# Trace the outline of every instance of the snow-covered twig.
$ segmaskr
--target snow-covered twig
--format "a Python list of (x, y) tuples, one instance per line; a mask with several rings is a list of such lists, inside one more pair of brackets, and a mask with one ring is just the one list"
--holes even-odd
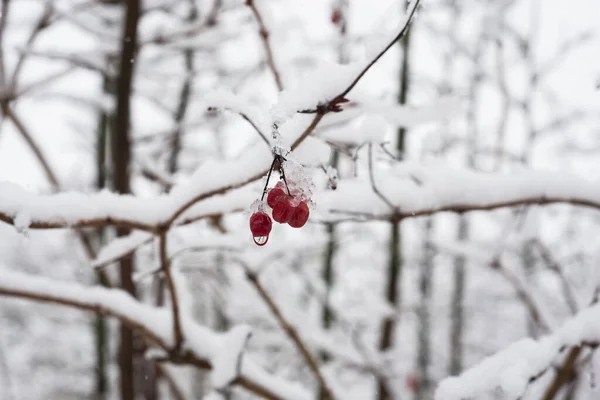
[[(544, 394), (543, 400), (553, 400), (556, 395), (562, 387), (565, 384), (570, 381), (575, 364), (581, 352), (586, 345), (584, 344), (572, 346), (569, 351), (562, 364), (557, 368), (557, 372)], [(591, 302), (591, 306), (594, 307), (598, 305), (600, 293), (600, 286), (597, 286), (594, 292)], [(598, 343), (591, 342), (586, 346), (594, 348), (598, 346)]]
[(407, 18), (403, 26), (397, 35), (365, 66), (345, 89), (334, 98), (328, 102), (327, 107), (318, 107), (313, 110), (304, 110), (298, 111), (304, 113), (321, 113), (323, 108), (330, 110), (332, 106), (339, 104), (345, 97), (358, 83), (368, 71), (393, 45), (403, 37), (404, 37), (407, 31), (419, 5), (420, 0), (414, 0), (410, 5)]

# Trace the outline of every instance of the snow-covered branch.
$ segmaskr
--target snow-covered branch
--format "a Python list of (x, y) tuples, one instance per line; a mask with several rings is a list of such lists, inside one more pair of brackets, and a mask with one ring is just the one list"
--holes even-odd
[(342, 215), (357, 217), (369, 220), (400, 220), (406, 218), (429, 215), (439, 212), (463, 212), (494, 209), (524, 205), (541, 205), (557, 203), (563, 203), (598, 209), (600, 205), (600, 184), (569, 174), (534, 171), (521, 171), (518, 175), (485, 173), (458, 169), (443, 165), (427, 166), (402, 164), (393, 169), (375, 176), (375, 182), (379, 190), (396, 208), (397, 212), (390, 212), (389, 206), (373, 191), (369, 179), (361, 178), (340, 181), (337, 191), (320, 193), (316, 198), (321, 210), (327, 210), (331, 218)]
[[(21, 273), (3, 271), (0, 277), (0, 295), (62, 305), (92, 311), (116, 318), (131, 327), (139, 330), (150, 343), (161, 348), (169, 354), (175, 344), (171, 322), (172, 314), (169, 309), (152, 307), (139, 302), (122, 290), (97, 287), (89, 287)], [(227, 334), (218, 334), (197, 324), (189, 317), (181, 315), (181, 327), (186, 339), (182, 352), (173, 354), (168, 358), (169, 362), (192, 365), (205, 369), (211, 369), (216, 365), (228, 365), (229, 353), (228, 345), (230, 341)], [(245, 355), (241, 361), (240, 375), (233, 382), (262, 397), (270, 399), (311, 399), (310, 393), (296, 384), (271, 375), (265, 371)], [(240, 332), (232, 331), (236, 336)]]
[(507, 399), (521, 399), (531, 383), (536, 380), (551, 367), (556, 357), (562, 354), (569, 348), (594, 347), (600, 343), (600, 305), (595, 304), (590, 307), (581, 311), (552, 334), (536, 340), (529, 338), (518, 341), (462, 373), (460, 376), (448, 378), (441, 382), (435, 394), (435, 400), (454, 400), (487, 398), (490, 393), (500, 391)]

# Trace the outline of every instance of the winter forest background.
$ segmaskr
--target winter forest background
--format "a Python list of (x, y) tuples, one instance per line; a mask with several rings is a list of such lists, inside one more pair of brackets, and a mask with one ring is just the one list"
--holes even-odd
[[(0, 13), (0, 400), (79, 399), (413, 399), (417, 400), (506, 399), (600, 399), (597, 374), (600, 367), (600, 273), (600, 185), (597, 177), (600, 149), (600, 68), (597, 1), (521, 0), (375, 0), (1, 0)], [(253, 244), (248, 221), (261, 196), (273, 153), (287, 158), (282, 167), (291, 183), (306, 190), (314, 202), (308, 224), (297, 229), (275, 223), (265, 247)], [(281, 178), (277, 167), (268, 186)]]

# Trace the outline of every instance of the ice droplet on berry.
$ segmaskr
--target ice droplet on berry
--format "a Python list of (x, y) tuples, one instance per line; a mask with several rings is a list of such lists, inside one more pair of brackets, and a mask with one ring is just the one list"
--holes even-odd
[(268, 241), (269, 237), (268, 235), (266, 236), (253, 236), (253, 240), (255, 244), (259, 246), (264, 246)]
[[(268, 237), (271, 231), (272, 227), (272, 222), (271, 218), (266, 213), (262, 212), (255, 212), (250, 218), (249, 223), (250, 229), (254, 238), (259, 237)], [(255, 244), (257, 241), (255, 238)]]
[(290, 158), (288, 158), (284, 163), (284, 168), (287, 182), (293, 198), (292, 205), (297, 206), (302, 201), (307, 202), (312, 196), (315, 189), (315, 185), (309, 170), (308, 170), (301, 165)]

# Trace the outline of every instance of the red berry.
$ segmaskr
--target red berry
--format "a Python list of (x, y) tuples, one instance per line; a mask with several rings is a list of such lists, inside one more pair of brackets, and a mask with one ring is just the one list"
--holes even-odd
[(287, 196), (279, 199), (273, 208), (272, 214), (273, 216), (273, 220), (279, 223), (287, 223), (290, 219), (294, 211), (294, 207), (292, 205), (290, 201)]
[(288, 222), (289, 225), (294, 228), (299, 228), (305, 225), (309, 217), (310, 212), (307, 204), (302, 200), (293, 210), (293, 212)]
[(278, 200), (284, 197), (285, 193), (282, 188), (276, 187), (272, 189), (268, 192), (267, 199), (267, 204), (272, 208), (274, 208)]
[(262, 212), (255, 212), (250, 218), (250, 229), (254, 237), (262, 237), (267, 236), (267, 238), (270, 233), (272, 228), (272, 221), (270, 217), (266, 213)]
[(340, 23), (343, 17), (342, 12), (340, 8), (334, 8), (332, 11), (330, 18), (332, 23), (336, 25)]

